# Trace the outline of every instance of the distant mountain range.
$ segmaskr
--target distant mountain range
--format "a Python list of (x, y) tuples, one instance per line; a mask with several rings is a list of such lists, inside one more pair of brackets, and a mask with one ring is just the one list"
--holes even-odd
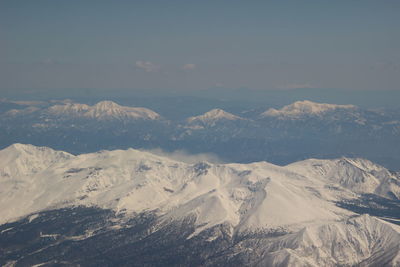
[(400, 187), (400, 175), (370, 161), (358, 158), (341, 158), (329, 160), (310, 159), (283, 166), (262, 162), (246, 164), (217, 164), (203, 161), (190, 164), (135, 149), (107, 151), (78, 155), (30, 145), (14, 144), (0, 151), (0, 260), (1, 266), (75, 265), (96, 266), (129, 265), (153, 265), (236, 266), (398, 266), (400, 262), (400, 225)]
[(45, 109), (40, 109), (36, 107), (29, 107), (22, 109), (13, 109), (5, 113), (11, 117), (26, 116), (30, 114), (48, 117), (57, 117), (64, 120), (79, 119), (108, 120), (118, 120), (122, 121), (127, 120), (152, 120), (159, 119), (160, 115), (153, 111), (145, 108), (135, 107), (129, 107), (121, 106), (111, 101), (102, 101), (93, 106), (85, 105), (87, 104), (72, 103), (68, 103), (53, 105)]
[(262, 110), (247, 110), (234, 114), (217, 108), (202, 114), (181, 120), (172, 120), (147, 108), (122, 106), (110, 101), (103, 101), (91, 106), (70, 101), (30, 102), (8, 102), (3, 100), (0, 104), (0, 143), (2, 148), (17, 142), (48, 146), (74, 153), (84, 153), (98, 150), (134, 147), (147, 149), (160, 148), (167, 151), (184, 150), (190, 153), (214, 153), (226, 161), (247, 162), (266, 160), (278, 164), (283, 164), (307, 158), (332, 158), (344, 156), (368, 158), (391, 169), (398, 170), (400, 159), (400, 114), (383, 109), (379, 110), (366, 110), (353, 105), (339, 105), (319, 103), (308, 101), (298, 101), (279, 109), (269, 108)]

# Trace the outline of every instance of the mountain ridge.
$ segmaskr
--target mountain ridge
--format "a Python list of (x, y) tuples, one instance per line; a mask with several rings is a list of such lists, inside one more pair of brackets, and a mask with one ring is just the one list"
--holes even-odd
[[(229, 163), (225, 164), (207, 162), (187, 163), (135, 149), (104, 151), (86, 154), (73, 155), (48, 148), (19, 144), (14, 144), (0, 151), (0, 208), (1, 212), (0, 239), (8, 236), (12, 237), (21, 229), (32, 227), (41, 227), (39, 240), (54, 240), (55, 244), (49, 247), (66, 252), (65, 247), (69, 242), (81, 247), (91, 256), (108, 252), (86, 250), (92, 240), (102, 239), (105, 232), (108, 240), (119, 240), (125, 235), (122, 231), (130, 231), (128, 236), (136, 240), (136, 235), (150, 238), (140, 238), (136, 241), (120, 240), (127, 244), (136, 244), (140, 247), (158, 247), (159, 241), (152, 241), (152, 235), (181, 248), (188, 242), (195, 247), (202, 246), (201, 254), (208, 259), (200, 265), (214, 265), (221, 261), (227, 265), (236, 261), (246, 265), (313, 266), (330, 266), (359, 264), (397, 266), (400, 262), (400, 227), (376, 217), (368, 215), (360, 215), (335, 203), (359, 198), (360, 194), (371, 193), (370, 188), (377, 188), (358, 186), (363, 181), (358, 176), (387, 185), (394, 195), (400, 188), (399, 178), (385, 171), (382, 167), (364, 159), (307, 160), (283, 166), (262, 162), (246, 164)], [(71, 225), (80, 224), (77, 228), (90, 227), (82, 233), (69, 236), (66, 226), (47, 230), (45, 222), (59, 223), (77, 215), (77, 207), (84, 211), (83, 207), (106, 211), (110, 210), (116, 214), (111, 220), (91, 218), (97, 230), (79, 221), (72, 221)], [(207, 247), (213, 244), (217, 247), (228, 245), (221, 255)], [(147, 217), (152, 218), (147, 226), (139, 223)], [(371, 194), (386, 196), (386, 192), (375, 191)], [(119, 244), (109, 243), (114, 248), (118, 248)], [(128, 225), (138, 219), (138, 224)], [(76, 259), (76, 255), (72, 254), (70, 259)], [(237, 259), (235, 254), (245, 257)], [(55, 217), (46, 214), (60, 214)], [(184, 254), (189, 259), (195, 257)], [(42, 253), (40, 248), (35, 253)]]
[[(202, 210), (220, 210), (215, 217), (202, 220), (199, 225), (216, 220), (207, 227), (227, 220), (236, 225), (243, 225), (257, 228), (266, 225), (280, 225), (294, 222), (299, 218), (304, 221), (314, 218), (319, 218), (315, 212), (326, 213), (327, 217), (337, 217), (333, 214), (329, 215), (328, 209), (338, 209), (327, 202), (317, 202), (320, 198), (328, 200), (333, 198), (352, 197), (358, 193), (375, 193), (387, 197), (394, 195), (398, 197), (400, 191), (395, 178), (381, 166), (382, 175), (372, 176), (378, 165), (370, 165), (369, 161), (363, 160), (369, 169), (363, 173), (364, 178), (372, 181), (367, 187), (359, 186), (360, 180), (353, 180), (354, 175), (359, 175), (357, 167), (353, 165), (340, 166), (340, 160), (328, 160), (324, 161), (331, 170), (325, 174), (319, 173), (319, 168), (310, 170), (310, 166), (301, 161), (287, 166), (279, 166), (264, 162), (248, 164), (215, 164), (204, 162), (188, 164), (146, 152), (131, 149), (127, 150), (104, 151), (74, 156), (70, 154), (45, 148), (28, 145), (16, 144), (0, 151), (0, 156), (3, 162), (0, 169), (3, 179), (12, 183), (16, 178), (29, 177), (29, 184), (35, 180), (46, 185), (64, 184), (62, 192), (55, 192), (55, 196), (32, 193), (34, 197), (44, 200), (41, 205), (60, 203), (56, 196), (63, 193), (65, 200), (83, 204), (97, 203), (120, 210), (125, 209), (137, 212), (147, 209), (157, 209), (163, 204), (167, 212), (179, 207), (182, 211), (187, 204), (187, 211), (191, 212), (199, 208), (198, 212), (208, 217)], [(332, 169), (344, 176), (348, 176), (347, 184), (331, 175)], [(324, 188), (326, 183), (342, 187), (342, 191), (337, 192)], [(285, 214), (273, 207), (276, 203), (285, 208)], [(296, 206), (303, 208), (303, 215), (296, 214)], [(24, 181), (20, 180), (21, 184), (15, 184), (24, 190)], [(15, 197), (19, 196), (18, 187), (10, 192), (16, 193)], [(378, 187), (384, 187), (386, 191), (379, 192)], [(268, 215), (262, 215), (264, 210), (269, 210)], [(179, 212), (175, 215), (172, 211), (171, 216), (181, 216)], [(35, 205), (39, 209), (46, 208)], [(244, 216), (249, 210), (253, 211)], [(311, 205), (313, 209), (307, 209)]]
[(332, 111), (339, 110), (354, 110), (358, 108), (353, 105), (340, 105), (334, 104), (318, 103), (307, 100), (303, 101), (297, 101), (291, 104), (285, 106), (280, 109), (271, 108), (264, 112), (259, 115), (262, 117), (269, 117), (298, 118), (308, 115), (309, 116), (320, 116), (325, 113)]
[(69, 103), (61, 105), (56, 105), (52, 106), (47, 109), (48, 114), (56, 116), (62, 116), (69, 115), (79, 117), (96, 119), (101, 120), (106, 120), (117, 119), (121, 120), (128, 119), (133, 119), (156, 120), (162, 117), (157, 113), (147, 108), (135, 107), (131, 107), (121, 106), (111, 101), (102, 101), (92, 106), (84, 104)]

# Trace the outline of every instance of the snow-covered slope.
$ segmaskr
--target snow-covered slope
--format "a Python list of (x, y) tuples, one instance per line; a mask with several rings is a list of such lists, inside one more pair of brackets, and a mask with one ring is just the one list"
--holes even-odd
[[(352, 160), (346, 159), (321, 161), (313, 160), (295, 163), (286, 167), (281, 167), (264, 162), (249, 164), (213, 164), (202, 162), (195, 164), (188, 164), (134, 149), (126, 150), (104, 151), (76, 156), (66, 153), (29, 145), (14, 144), (0, 152), (1, 206), (2, 222), (36, 211), (59, 205), (69, 204), (97, 205), (103, 207), (132, 212), (139, 212), (158, 209), (162, 215), (171, 218), (184, 217), (191, 213), (197, 214), (198, 224), (208, 227), (227, 221), (239, 229), (254, 229), (294, 225), (303, 223), (339, 219), (350, 213), (335, 206), (332, 201), (347, 197), (353, 197), (355, 193), (378, 193), (384, 196), (388, 195), (389, 189), (396, 196), (399, 191), (398, 180), (383, 168), (363, 160)], [(332, 190), (329, 184), (337, 186), (342, 190)]]
[(111, 101), (103, 101), (91, 106), (84, 104), (72, 103), (68, 103), (60, 105), (56, 105), (52, 106), (47, 109), (47, 114), (55, 116), (68, 116), (86, 118), (96, 119), (101, 120), (111, 120), (116, 119), (120, 120), (131, 119), (155, 120), (160, 118), (160, 115), (150, 109), (138, 107), (131, 107), (121, 106)]
[[(399, 266), (400, 262), (400, 258), (399, 227), (387, 224), (386, 222), (368, 215), (361, 215), (342, 221), (333, 222), (325, 224), (318, 224), (305, 227), (298, 232), (286, 235), (264, 245), (260, 242), (258, 250), (262, 253), (259, 266), (351, 266), (355, 265), (360, 266)], [(263, 254), (262, 251), (272, 251)]]
[(243, 118), (227, 112), (221, 109), (213, 109), (201, 115), (188, 118), (187, 121), (190, 124), (198, 124), (210, 126), (214, 126), (217, 122), (222, 121), (229, 121), (244, 120)]
[(316, 103), (308, 100), (298, 101), (279, 109), (270, 108), (259, 116), (264, 117), (273, 117), (294, 118), (298, 118), (304, 116), (319, 116), (325, 113), (330, 111), (341, 110), (349, 110), (356, 109), (356, 106), (352, 105), (341, 105), (320, 103)]
[(43, 171), (50, 167), (54, 164), (63, 162), (71, 159), (74, 155), (60, 151), (56, 151), (46, 147), (37, 147), (32, 145), (18, 144), (14, 144), (0, 151), (0, 157), (1, 161), (0, 168), (0, 177), (2, 177), (2, 182), (8, 179), (15, 181), (25, 179), (30, 179), (34, 175)]
[[(44, 160), (41, 150), (52, 151), (47, 148), (40, 148), (22, 145), (14, 145), (2, 151), (1, 180), (3, 192), (0, 196), (3, 221), (46, 208), (69, 204), (97, 205), (102, 207), (131, 212), (160, 209), (161, 215), (171, 218), (181, 218), (193, 213), (198, 217), (197, 224), (209, 227), (227, 221), (238, 227), (243, 228), (286, 225), (320, 219), (322, 213), (324, 218), (338, 219), (339, 209), (331, 203), (322, 202), (301, 189), (304, 184), (312, 185), (306, 179), (300, 183), (295, 179), (290, 179), (290, 176), (296, 176), (279, 167), (265, 163), (258, 163), (250, 166), (234, 164), (230, 165), (213, 165), (206, 163), (190, 165), (134, 150), (120, 151), (105, 151), (97, 153), (74, 156), (67, 154), (60, 159), (60, 152), (47, 152)], [(276, 209), (276, 201), (288, 210)], [(301, 214), (295, 213), (299, 209), (303, 209)]]
[(365, 159), (358, 159), (340, 158), (342, 159), (326, 160), (311, 159), (287, 165), (286, 168), (303, 175), (321, 180), (325, 180), (326, 183), (348, 189), (353, 192), (358, 193), (366, 193), (375, 194), (387, 198), (392, 198), (400, 200), (400, 187), (398, 183), (398, 179), (386, 169)]
[[(333, 266), (338, 264), (377, 263), (382, 259), (395, 265), (399, 262), (400, 227), (367, 215), (354, 217), (354, 213), (335, 205), (338, 200), (355, 198), (361, 193), (372, 193), (387, 197), (399, 196), (400, 180), (384, 168), (362, 159), (308, 160), (282, 167), (263, 162), (248, 164), (213, 164), (206, 162), (188, 164), (146, 152), (131, 149), (127, 150), (104, 151), (76, 156), (47, 148), (16, 144), (0, 151), (0, 224), (44, 210), (81, 205), (112, 209), (127, 216), (150, 211), (156, 212), (160, 224), (183, 220), (188, 217), (194, 218), (195, 230), (191, 236), (195, 236), (212, 227), (223, 224), (229, 226), (229, 235), (260, 233), (257, 245), (251, 250), (260, 250), (260, 265), (317, 266)], [(263, 237), (275, 232), (282, 233), (274, 237)]]

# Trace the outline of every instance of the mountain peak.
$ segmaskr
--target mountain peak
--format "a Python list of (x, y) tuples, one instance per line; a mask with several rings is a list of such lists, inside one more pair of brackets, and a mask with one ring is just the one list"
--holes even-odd
[(6, 148), (5, 149), (5, 150), (10, 151), (20, 151), (25, 150), (34, 149), (37, 147), (29, 144), (15, 143), (11, 145)]
[(101, 101), (94, 105), (93, 107), (99, 110), (107, 110), (112, 109), (123, 108), (123, 107), (112, 101), (105, 100), (107, 101)]
[(206, 124), (210, 124), (214, 125), (217, 121), (222, 120), (231, 120), (229, 121), (238, 120), (242, 120), (244, 119), (240, 117), (230, 113), (218, 108), (209, 111), (201, 115), (188, 118), (187, 120), (189, 123), (194, 122), (201, 122)]
[(79, 118), (88, 118), (102, 120), (125, 120), (129, 119), (138, 120), (140, 119), (145, 120), (155, 120), (161, 117), (158, 113), (146, 108), (122, 106), (112, 101), (102, 101), (92, 106), (84, 104), (72, 103), (68, 103), (61, 105), (55, 105), (49, 108), (48, 111), (51, 115), (62, 116), (68, 115)]
[(0, 177), (6, 177), (17, 178), (20, 176), (25, 176), (32, 175), (42, 170), (48, 168), (52, 164), (56, 162), (60, 162), (64, 161), (73, 157), (74, 156), (66, 152), (60, 151), (56, 151), (50, 148), (46, 147), (40, 147), (28, 144), (15, 143), (0, 151), (0, 157), (2, 164), (0, 168)]
[(47, 113), (51, 114), (52, 115), (63, 116), (67, 115), (72, 116), (78, 116), (78, 115), (88, 111), (90, 108), (90, 106), (85, 104), (73, 103), (65, 103), (63, 104), (57, 104), (52, 106), (47, 109)]
[(265, 112), (260, 115), (263, 117), (287, 117), (296, 118), (301, 116), (308, 115), (318, 116), (322, 114), (330, 111), (339, 110), (345, 110), (354, 109), (357, 107), (353, 105), (342, 105), (322, 103), (318, 103), (306, 100), (302, 101), (297, 101), (289, 105), (287, 105), (279, 109), (270, 108)]
[(53, 154), (62, 154), (67, 156), (68, 157), (73, 155), (63, 151), (52, 150), (54, 149), (48, 147), (31, 145), (32, 144), (30, 144), (15, 143), (11, 145), (2, 150), (0, 150), (0, 153), (3, 153), (12, 156), (13, 154), (17, 154), (19, 155), (24, 154), (29, 155), (36, 156), (39, 154), (44, 154), (48, 155)]

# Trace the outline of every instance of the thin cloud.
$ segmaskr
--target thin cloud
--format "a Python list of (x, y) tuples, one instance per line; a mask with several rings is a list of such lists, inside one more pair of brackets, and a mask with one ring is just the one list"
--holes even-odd
[(316, 88), (318, 87), (314, 85), (309, 83), (290, 83), (292, 84), (283, 85), (285, 86), (280, 86), (279, 89), (307, 89)]
[(183, 150), (178, 150), (171, 152), (167, 152), (159, 148), (158, 149), (144, 150), (142, 151), (145, 151), (161, 156), (170, 158), (179, 161), (191, 164), (204, 161), (212, 163), (223, 163), (225, 162), (216, 155), (211, 153), (207, 153), (191, 154)]
[(137, 66), (135, 67), (142, 69), (147, 72), (155, 72), (159, 71), (160, 67), (160, 66), (149, 61), (136, 61), (135, 65)]
[(191, 63), (190, 63), (183, 65), (182, 69), (188, 71), (190, 70), (194, 70), (196, 67), (196, 65)]
[(63, 63), (58, 60), (51, 58), (47, 58), (45, 59), (44, 59), (40, 61), (39, 60), (39, 64), (44, 65), (52, 65), (61, 64)]
[(400, 70), (400, 64), (398, 62), (392, 61), (382, 61), (384, 62), (379, 62), (372, 66), (371, 69), (376, 70), (382, 70), (386, 71), (388, 70), (395, 71)]

